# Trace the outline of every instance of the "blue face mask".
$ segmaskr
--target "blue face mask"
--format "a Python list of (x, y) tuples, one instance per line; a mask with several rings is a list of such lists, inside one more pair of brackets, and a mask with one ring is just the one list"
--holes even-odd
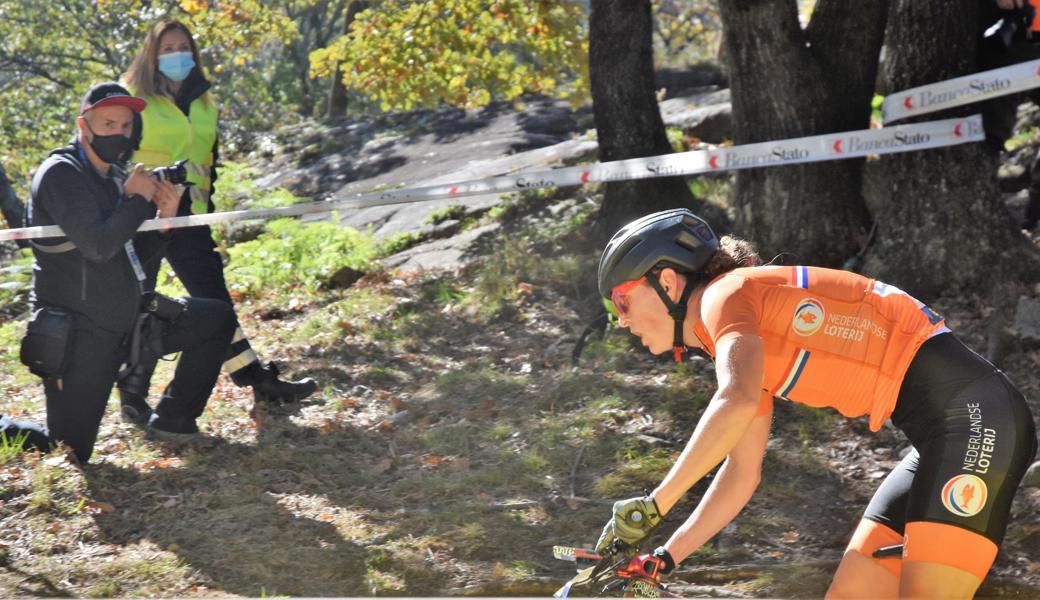
[(172, 81), (177, 82), (183, 81), (189, 74), (194, 67), (195, 63), (191, 52), (175, 52), (158, 56), (158, 68), (160, 72)]

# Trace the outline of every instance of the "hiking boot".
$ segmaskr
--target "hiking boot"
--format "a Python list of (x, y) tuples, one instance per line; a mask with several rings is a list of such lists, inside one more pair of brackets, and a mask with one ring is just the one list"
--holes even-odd
[(144, 398), (136, 394), (130, 393), (120, 390), (120, 415), (122, 421), (142, 428), (147, 426), (152, 416), (153, 411)]
[(317, 383), (311, 378), (306, 378), (296, 381), (287, 381), (279, 379), (280, 371), (272, 361), (265, 366), (255, 365), (244, 384), (252, 386), (255, 401), (276, 404), (297, 402), (313, 394), (317, 389)]
[(146, 429), (145, 438), (149, 440), (162, 442), (175, 447), (186, 445), (199, 440), (201, 435), (194, 419), (176, 419), (164, 418), (153, 412)]

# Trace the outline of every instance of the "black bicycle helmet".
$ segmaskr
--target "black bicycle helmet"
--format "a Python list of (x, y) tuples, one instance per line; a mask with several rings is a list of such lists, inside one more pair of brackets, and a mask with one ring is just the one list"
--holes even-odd
[(687, 274), (696, 273), (705, 267), (717, 251), (719, 244), (718, 238), (707, 223), (687, 209), (672, 209), (651, 214), (640, 218), (623, 227), (611, 238), (602, 254), (598, 271), (599, 291), (604, 298), (609, 299), (612, 289), (624, 282), (638, 279), (657, 266), (668, 266)]
[[(708, 224), (687, 209), (672, 209), (651, 214), (631, 222), (616, 233), (608, 243), (601, 257), (598, 272), (598, 290), (604, 298), (609, 299), (613, 288), (627, 281), (635, 280), (645, 276), (666, 306), (675, 323), (674, 345), (676, 362), (680, 360), (685, 347), (682, 337), (682, 323), (685, 318), (687, 300), (699, 281), (694, 276), (706, 266), (718, 250), (719, 240)], [(673, 302), (664, 291), (658, 279), (650, 271), (656, 267), (669, 267), (687, 275), (685, 287), (678, 303)]]

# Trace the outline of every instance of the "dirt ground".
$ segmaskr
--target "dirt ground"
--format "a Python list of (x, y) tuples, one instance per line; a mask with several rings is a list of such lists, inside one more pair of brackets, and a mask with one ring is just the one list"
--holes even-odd
[[(636, 495), (657, 483), (681, 448), (714, 389), (712, 365), (697, 358), (679, 366), (649, 354), (616, 328), (591, 341), (574, 367), (570, 351), (591, 317), (589, 276), (596, 252), (580, 239), (581, 218), (548, 234), (530, 234), (553, 216), (535, 212), (524, 217), (485, 257), (463, 271), (369, 275), (349, 290), (331, 290), (287, 304), (285, 295), (244, 300), (238, 305), (242, 324), (264, 356), (283, 359), (288, 372), (316, 377), (323, 389), (304, 403), (271, 410), (253, 407), (251, 395), (222, 376), (201, 424), (207, 438), (201, 446), (178, 451), (144, 440), (141, 431), (119, 421), (112, 401), (91, 466), (78, 470), (59, 456), (5, 456), (0, 464), (0, 596), (185, 596), (548, 595), (572, 575), (573, 564), (552, 560), (552, 545), (593, 545), (615, 499)], [(893, 427), (872, 435), (863, 421), (778, 401), (761, 489), (738, 519), (672, 575), (673, 590), (692, 596), (821, 598), (858, 515), (908, 443)], [(1004, 547), (979, 597), (1037, 597), (1040, 593), (1040, 488), (1019, 491)], [(0, 365), (3, 414), (43, 420), (43, 399), (38, 384), (8, 355)], [(993, 309), (983, 297), (934, 302), (969, 345), (984, 348)], [(1040, 414), (1040, 350), (1011, 344), (1002, 365)], [(668, 517), (661, 531), (670, 532), (692, 508), (708, 482), (701, 482)], [(165, 364), (156, 383), (171, 372)]]

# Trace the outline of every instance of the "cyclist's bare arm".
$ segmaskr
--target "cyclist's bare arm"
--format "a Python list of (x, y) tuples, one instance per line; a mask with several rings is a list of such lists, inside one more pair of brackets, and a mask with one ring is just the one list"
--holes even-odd
[(652, 494), (661, 512), (666, 514), (684, 493), (725, 458), (744, 436), (758, 411), (763, 375), (763, 345), (760, 336), (740, 335), (721, 339), (716, 348), (716, 373), (719, 387), (700, 420), (687, 446), (662, 482)]
[(769, 436), (772, 413), (756, 416), (747, 431), (730, 453), (695, 510), (682, 526), (675, 531), (665, 546), (677, 564), (683, 560), (705, 543), (736, 517), (750, 499), (759, 483), (762, 462)]

